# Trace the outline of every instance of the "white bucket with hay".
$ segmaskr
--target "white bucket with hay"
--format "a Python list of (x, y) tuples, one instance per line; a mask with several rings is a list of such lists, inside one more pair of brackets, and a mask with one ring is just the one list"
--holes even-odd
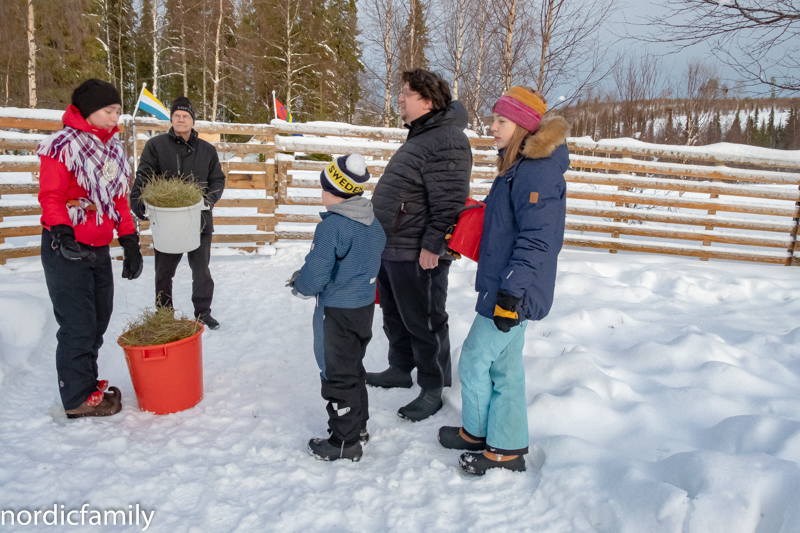
[(202, 211), (208, 209), (203, 200), (196, 204), (188, 207), (167, 208), (153, 206), (145, 202), (147, 216), (149, 220), (153, 239), (153, 247), (161, 253), (183, 253), (195, 250), (200, 246), (202, 225)]
[(146, 208), (146, 215), (149, 220), (155, 249), (163, 253), (187, 253), (200, 247), (202, 224), (202, 211), (210, 209), (205, 205), (203, 190), (198, 183), (190, 179), (165, 176), (154, 176), (142, 187), (141, 198)]

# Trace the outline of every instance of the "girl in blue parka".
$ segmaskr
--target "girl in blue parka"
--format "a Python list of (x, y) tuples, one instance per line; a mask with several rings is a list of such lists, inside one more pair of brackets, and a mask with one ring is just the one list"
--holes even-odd
[(525, 471), (524, 455), (528, 450), (528, 434), (524, 371), (522, 355), (527, 320), (541, 320), (552, 307), (558, 257), (564, 238), (566, 206), (566, 186), (564, 174), (570, 164), (566, 141), (569, 126), (563, 118), (556, 116), (544, 117), (547, 102), (536, 90), (517, 86), (501, 97), (494, 107), (492, 131), (499, 151), (498, 174), (487, 197), (476, 281), (478, 314), (463, 345), (458, 369), (462, 388), (462, 427), (440, 427), (438, 440), (446, 448), (469, 450), (462, 454), (459, 463), (467, 473), (482, 475), (488, 468), (503, 468), (515, 471)]

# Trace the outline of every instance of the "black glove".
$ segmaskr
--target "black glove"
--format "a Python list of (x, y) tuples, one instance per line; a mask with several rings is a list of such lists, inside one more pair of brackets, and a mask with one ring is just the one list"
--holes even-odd
[(294, 290), (294, 283), (300, 273), (300, 270), (296, 270), (293, 274), (290, 279), (286, 281), (286, 287), (290, 287)]
[(52, 249), (59, 253), (66, 259), (74, 261), (78, 261), (95, 262), (96, 256), (91, 250), (83, 250), (75, 238), (73, 227), (65, 224), (52, 226), (50, 230), (52, 237)]
[(143, 270), (143, 258), (140, 250), (139, 239), (139, 235), (135, 233), (118, 237), (118, 241), (124, 250), (124, 255), (122, 277), (126, 279), (131, 280), (138, 278), (141, 274)]
[(495, 325), (501, 332), (508, 333), (511, 328), (520, 324), (518, 309), (521, 298), (513, 296), (503, 290), (499, 290), (497, 294), (496, 306), (494, 312), (493, 320)]
[(298, 297), (302, 299), (309, 299), (314, 297), (312, 296), (308, 296), (304, 295), (297, 290), (294, 285), (295, 282), (300, 273), (300, 270), (296, 270), (293, 274), (290, 279), (286, 283), (285, 287), (291, 287), (291, 291), (293, 295)]

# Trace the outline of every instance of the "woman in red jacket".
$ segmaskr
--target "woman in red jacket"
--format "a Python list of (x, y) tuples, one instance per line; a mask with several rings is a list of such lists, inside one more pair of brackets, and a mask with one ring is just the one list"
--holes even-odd
[(113, 308), (113, 280), (109, 245), (116, 229), (120, 245), (124, 248), (123, 278), (134, 279), (141, 274), (143, 262), (139, 247), (139, 237), (132, 219), (127, 199), (131, 171), (120, 140), (114, 137), (121, 110), (121, 97), (113, 84), (90, 78), (73, 91), (72, 103), (63, 115), (64, 128), (43, 140), (36, 151), (41, 160), (39, 201), (42, 207), (42, 238), (41, 255), (47, 286), (58, 324), (56, 362), (61, 399), (68, 418), (114, 415), (121, 410), (121, 394), (117, 387), (108, 387), (108, 380), (98, 380), (97, 358)]

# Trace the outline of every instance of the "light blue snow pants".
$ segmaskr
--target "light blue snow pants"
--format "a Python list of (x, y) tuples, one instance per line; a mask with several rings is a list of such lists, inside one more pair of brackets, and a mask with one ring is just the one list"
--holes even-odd
[(473, 436), (487, 438), (487, 451), (503, 455), (517, 455), (527, 453), (529, 439), (527, 417), (524, 368), (522, 362), (522, 352), (527, 321), (513, 327), (509, 333), (500, 332), (491, 319), (477, 315), (462, 348), (458, 369), (462, 388), (462, 422), (464, 430)]

